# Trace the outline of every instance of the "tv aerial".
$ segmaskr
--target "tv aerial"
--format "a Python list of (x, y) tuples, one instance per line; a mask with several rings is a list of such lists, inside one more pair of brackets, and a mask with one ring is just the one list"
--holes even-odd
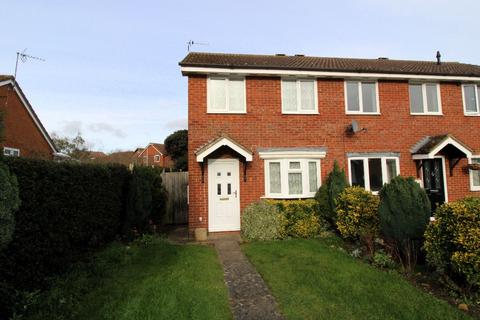
[(187, 43), (187, 51), (190, 52), (191, 47), (195, 45), (200, 45), (207, 46), (208, 44), (209, 43), (197, 42), (193, 40), (189, 40)]
[(16, 60), (14, 78), (16, 79), (17, 77), (18, 65), (19, 59), (22, 63), (26, 63), (29, 60), (35, 60), (39, 61), (44, 62), (47, 60), (27, 54), (26, 53), (27, 48), (26, 47), (22, 52), (18, 52), (16, 53), (17, 55)]

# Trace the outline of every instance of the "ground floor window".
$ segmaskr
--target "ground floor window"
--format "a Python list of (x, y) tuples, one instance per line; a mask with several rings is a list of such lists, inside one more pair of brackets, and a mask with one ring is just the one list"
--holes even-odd
[(16, 148), (4, 147), (3, 152), (5, 156), (10, 156), (19, 157), (20, 155), (20, 150)]
[(265, 189), (266, 197), (271, 198), (303, 198), (314, 197), (316, 192), (320, 185), (320, 159), (275, 159), (265, 161)]
[[(480, 191), (480, 170), (470, 170), (470, 174), (471, 190), (474, 191)], [(480, 165), (480, 155), (479, 157), (473, 158), (471, 158), (471, 163)]]
[(349, 178), (351, 186), (360, 186), (375, 193), (377, 193), (382, 188), (383, 184), (388, 183), (393, 178), (399, 174), (399, 161), (398, 157), (374, 156), (361, 156), (357, 157), (349, 157)]

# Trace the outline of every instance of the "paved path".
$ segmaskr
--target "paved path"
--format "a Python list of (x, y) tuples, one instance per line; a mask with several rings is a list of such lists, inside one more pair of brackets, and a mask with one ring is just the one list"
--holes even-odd
[(280, 313), (276, 302), (262, 278), (245, 256), (241, 250), (237, 240), (230, 238), (220, 239), (213, 240), (220, 260), (224, 269), (225, 280), (229, 289), (230, 299), (230, 303), (235, 320), (260, 319), (268, 320), (273, 319), (283, 319)]

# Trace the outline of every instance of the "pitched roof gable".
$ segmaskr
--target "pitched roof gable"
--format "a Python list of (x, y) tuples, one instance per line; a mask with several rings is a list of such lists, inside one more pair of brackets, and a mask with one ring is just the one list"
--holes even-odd
[(183, 67), (195, 67), (257, 69), (291, 70), (308, 71), (322, 71), (341, 72), (364, 73), (386, 73), (420, 75), (455, 76), (480, 77), (480, 66), (476, 65), (454, 62), (443, 62), (439, 64), (435, 61), (393, 60), (383, 58), (379, 59), (342, 58), (330, 57), (315, 57), (299, 55), (292, 56), (278, 55), (237, 54), (191, 52), (178, 64)]
[(26, 97), (18, 83), (13, 76), (7, 75), (0, 75), (0, 86), (11, 85), (19, 97), (22, 103), (27, 110), (32, 119), (54, 153), (58, 152), (50, 136), (44, 127), (34, 110), (32, 106)]

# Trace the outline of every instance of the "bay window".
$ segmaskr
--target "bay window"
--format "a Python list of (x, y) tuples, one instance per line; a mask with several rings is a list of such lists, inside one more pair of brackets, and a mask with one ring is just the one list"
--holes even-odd
[(265, 193), (267, 198), (303, 198), (314, 197), (320, 185), (320, 159), (273, 159), (265, 161)]
[(380, 190), (385, 183), (387, 183), (392, 179), (399, 174), (399, 161), (398, 157), (376, 156), (356, 156), (349, 158), (349, 178), (351, 186), (359, 186), (376, 193)]

